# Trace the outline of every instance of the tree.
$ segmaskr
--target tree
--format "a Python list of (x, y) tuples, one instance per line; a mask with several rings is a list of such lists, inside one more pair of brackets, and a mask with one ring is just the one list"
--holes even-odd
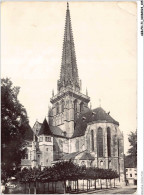
[(129, 155), (131, 156), (133, 161), (134, 161), (135, 166), (137, 166), (137, 131), (133, 132), (132, 131), (129, 135), (128, 139), (130, 143), (130, 147), (131, 146), (129, 150), (128, 151)]
[(13, 171), (13, 166), (17, 167), (20, 163), (21, 158), (23, 157), (24, 153), (22, 150), (22, 147), (24, 143), (25, 137), (26, 134), (27, 136), (27, 132), (31, 133), (29, 137), (28, 135), (27, 137), (32, 138), (31, 128), (30, 128), (26, 110), (25, 109), (18, 99), (18, 96), (20, 88), (18, 87), (14, 87), (12, 81), (8, 78), (1, 80), (1, 140), (2, 148), (1, 146), (2, 158), (2, 167), (7, 173), (11, 173), (12, 169)]
[[(16, 175), (15, 175), (17, 179), (21, 182), (25, 183), (25, 195), (27, 193), (26, 189), (26, 185), (29, 180), (29, 169), (25, 168), (16, 173)], [(30, 193), (30, 184), (29, 186), (29, 195)]]
[[(111, 182), (111, 180), (114, 179), (114, 188), (115, 186), (115, 178), (118, 178), (119, 176), (116, 171), (115, 171), (111, 169), (102, 169), (95, 167), (90, 167), (80, 166), (76, 164), (75, 164), (71, 161), (61, 161), (63, 162), (58, 162), (54, 165), (50, 167), (45, 167), (42, 171), (40, 167), (39, 168), (33, 167), (35, 168), (28, 168), (30, 169), (25, 168), (21, 170), (16, 174), (16, 178), (20, 181), (25, 183), (25, 194), (26, 192), (26, 186), (27, 182), (29, 184), (28, 189), (30, 195), (31, 190), (30, 190), (32, 186), (30, 186), (30, 182), (34, 182), (33, 188), (34, 190), (34, 194), (38, 193), (40, 188), (39, 187), (38, 182), (43, 183), (43, 193), (47, 192), (48, 194), (49, 190), (49, 183), (52, 182), (52, 193), (56, 193), (56, 182), (58, 181), (62, 181), (64, 185), (64, 193), (65, 195), (67, 189), (68, 189), (67, 193), (71, 191), (71, 188), (67, 188), (66, 185), (66, 181), (75, 181), (75, 187), (77, 191), (77, 193), (79, 192), (79, 188), (78, 181), (82, 179), (87, 180), (87, 191), (91, 190), (90, 189), (90, 185), (88, 188), (89, 182), (91, 180), (95, 180), (95, 190), (96, 188), (96, 180), (99, 179), (106, 179), (106, 183), (109, 178)], [(48, 187), (46, 190), (45, 187), (45, 183), (48, 183)], [(55, 189), (53, 185), (53, 184), (55, 183)], [(101, 184), (101, 189), (102, 187), (102, 182)], [(3, 178), (5, 177), (3, 174)], [(107, 184), (106, 185), (106, 189), (107, 188)]]

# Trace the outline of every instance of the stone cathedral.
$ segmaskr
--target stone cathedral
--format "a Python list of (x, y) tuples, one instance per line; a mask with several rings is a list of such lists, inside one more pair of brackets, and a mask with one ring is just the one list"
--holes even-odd
[(124, 148), (123, 135), (119, 128), (119, 123), (111, 117), (109, 113), (106, 113), (102, 107), (94, 109), (89, 108), (88, 103), (90, 102), (90, 98), (87, 93), (83, 94), (81, 91), (81, 82), (78, 75), (78, 71), (73, 36), (70, 15), (69, 6), (67, 2), (66, 18), (62, 55), (62, 60), (61, 64), (60, 77), (57, 83), (57, 95), (52, 94), (50, 101), (52, 105), (48, 112), (48, 120), (44, 119), (43, 123), (36, 121), (32, 129), (33, 131), (33, 140), (27, 142), (25, 158), (21, 160), (21, 167), (29, 167), (40, 166), (43, 168), (51, 165), (58, 161), (67, 160), (72, 160), (80, 165), (84, 165), (88, 167), (93, 166), (106, 169), (110, 168), (116, 170), (120, 175), (121, 182), (124, 178)]

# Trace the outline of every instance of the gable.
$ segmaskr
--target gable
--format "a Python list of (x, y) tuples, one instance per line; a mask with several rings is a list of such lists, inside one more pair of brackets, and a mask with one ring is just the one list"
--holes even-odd
[(42, 125), (42, 123), (41, 123), (37, 121), (36, 121), (32, 129), (35, 135), (38, 135), (41, 127)]
[(43, 124), (42, 124), (40, 129), (38, 135), (52, 135), (52, 133), (48, 124), (47, 120), (45, 119), (44, 118)]

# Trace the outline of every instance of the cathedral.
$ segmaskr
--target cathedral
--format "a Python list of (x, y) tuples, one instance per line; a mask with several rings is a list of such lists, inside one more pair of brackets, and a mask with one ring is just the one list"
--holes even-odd
[(124, 148), (123, 135), (119, 128), (119, 123), (115, 120), (101, 107), (91, 109), (88, 105), (90, 98), (87, 93), (83, 94), (81, 90), (81, 80), (79, 79), (78, 72), (72, 28), (71, 23), (69, 6), (67, 2), (66, 19), (62, 55), (62, 60), (61, 64), (60, 77), (57, 83), (57, 95), (52, 94), (50, 101), (52, 105), (48, 112), (48, 119), (44, 119), (43, 123), (36, 121), (32, 129), (33, 131), (33, 140), (27, 141), (25, 158), (21, 160), (21, 167), (36, 167), (40, 165), (42, 168), (52, 165), (58, 161), (62, 161), (71, 160), (75, 163), (88, 167), (92, 166), (107, 169), (112, 169), (117, 171), (120, 175), (120, 180), (124, 181)]

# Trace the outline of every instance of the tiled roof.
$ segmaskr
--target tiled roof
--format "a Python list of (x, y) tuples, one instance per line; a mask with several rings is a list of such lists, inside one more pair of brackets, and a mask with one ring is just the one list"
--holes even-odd
[(30, 166), (31, 164), (31, 160), (26, 159), (22, 159), (21, 162), (21, 166)]
[(85, 152), (80, 159), (81, 160), (95, 160), (95, 159), (90, 153), (86, 152)]
[(43, 135), (41, 134), (46, 135), (52, 135), (52, 133), (48, 124), (47, 120), (45, 119), (41, 127), (38, 135)]
[(102, 122), (117, 124), (115, 125), (119, 125), (120, 124), (116, 121), (107, 113), (100, 107), (97, 108), (92, 110), (87, 111), (89, 112), (83, 113), (81, 114), (78, 119), (77, 119), (75, 128), (74, 133), (72, 137), (79, 137), (84, 135), (87, 127), (87, 124), (93, 121), (96, 123), (104, 123)]

